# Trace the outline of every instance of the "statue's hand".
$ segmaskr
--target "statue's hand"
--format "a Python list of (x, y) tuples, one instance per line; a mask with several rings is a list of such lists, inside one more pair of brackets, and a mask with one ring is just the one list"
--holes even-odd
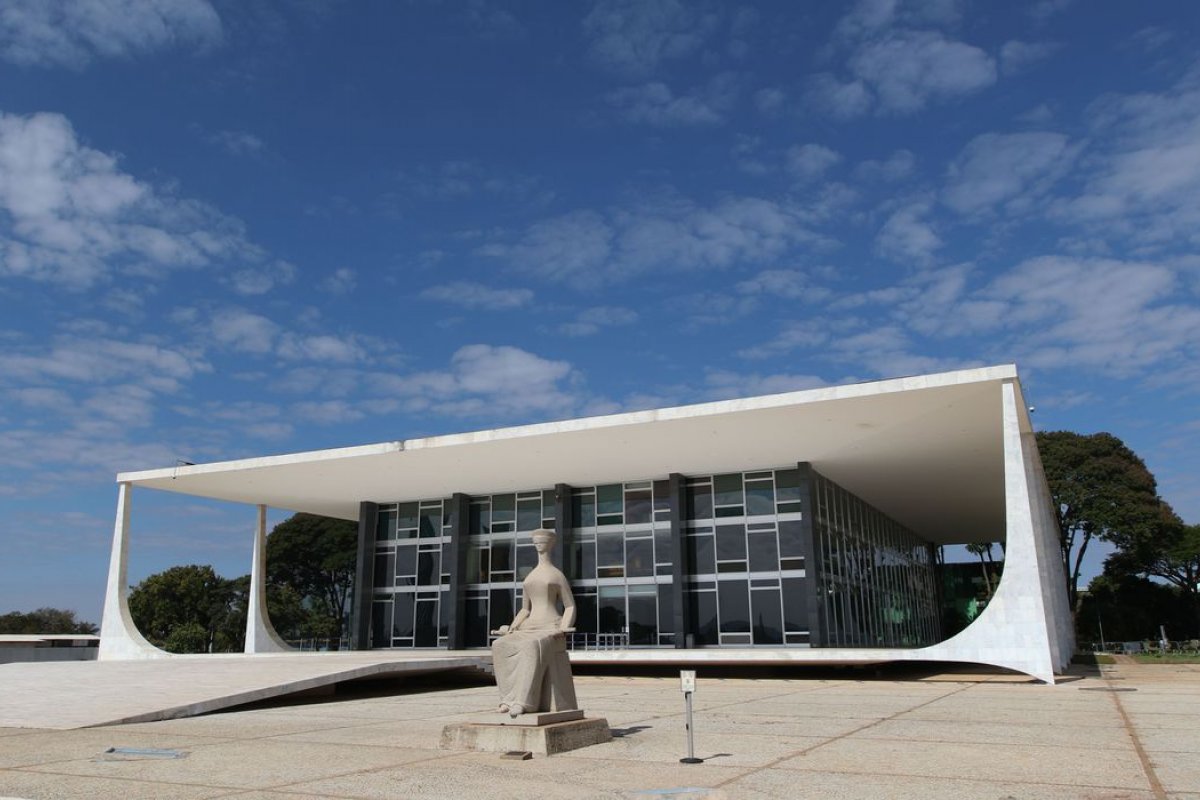
[(496, 636), (503, 636), (509, 634), (511, 629), (509, 625), (502, 625), (499, 629), (493, 630), (489, 633)]

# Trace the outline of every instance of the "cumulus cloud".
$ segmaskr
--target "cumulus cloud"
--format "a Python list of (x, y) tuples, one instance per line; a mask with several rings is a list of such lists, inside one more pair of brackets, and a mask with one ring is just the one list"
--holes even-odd
[(396, 375), (375, 374), (368, 378), (372, 389), (378, 394), (396, 399), (407, 411), (432, 412), (455, 416), (518, 416), (532, 414), (544, 415), (569, 413), (581, 401), (570, 385), (577, 377), (569, 362), (547, 359), (516, 347), (473, 344), (462, 347), (453, 354), (447, 369)]
[(829, 290), (816, 285), (805, 271), (791, 269), (773, 269), (763, 271), (751, 278), (737, 283), (736, 290), (743, 295), (763, 295), (769, 297), (788, 299), (803, 299), (814, 303), (830, 296)]
[(584, 32), (590, 43), (591, 56), (600, 64), (626, 74), (639, 75), (652, 72), (661, 62), (683, 58), (699, 49), (716, 28), (718, 20), (716, 16), (702, 11), (693, 4), (674, 0), (598, 0), (583, 21)]
[(996, 82), (996, 66), (994, 60), (981, 49), (965, 43), (948, 39), (940, 33), (932, 31), (895, 31), (882, 39), (866, 43), (851, 56), (848, 65), (857, 78), (871, 87), (877, 100), (879, 110), (884, 113), (906, 114), (921, 110), (931, 101), (944, 100), (974, 93)]
[(0, 8), (0, 58), (13, 63), (30, 66), (66, 66), (80, 68), (96, 58), (128, 58), (178, 45), (202, 48), (217, 45), (223, 39), (220, 17), (208, 0), (50, 0), (7, 0)]
[(667, 85), (661, 82), (653, 82), (638, 86), (621, 88), (609, 93), (606, 98), (624, 119), (632, 123), (663, 127), (709, 125), (721, 122), (730, 111), (736, 98), (736, 81), (731, 74), (721, 74), (704, 86), (694, 89), (683, 95), (675, 95)]
[(1001, 72), (1006, 76), (1018, 74), (1048, 58), (1059, 49), (1058, 44), (1051, 42), (1024, 42), (1016, 40), (1007, 41), (1001, 48), (999, 62)]
[(203, 204), (173, 197), (121, 171), (116, 158), (81, 144), (67, 118), (57, 114), (14, 115), (0, 112), (0, 274), (53, 283), (74, 290), (85, 289), (119, 271), (150, 278), (170, 269), (205, 266), (235, 258), (248, 263), (261, 263), (264, 254), (246, 240), (240, 224)]
[(254, 267), (236, 270), (228, 275), (227, 282), (236, 293), (246, 296), (253, 296), (265, 294), (278, 286), (290, 284), (294, 280), (296, 273), (295, 266), (287, 262), (277, 261)]
[(709, 370), (705, 376), (705, 395), (711, 399), (725, 399), (783, 393), (823, 387), (829, 383), (818, 376), (805, 374), (775, 374), (741, 373), (725, 370)]
[(949, 168), (942, 202), (961, 214), (974, 214), (1001, 206), (1008, 212), (1027, 211), (1034, 200), (1049, 191), (1071, 166), (1079, 147), (1070, 144), (1066, 135), (1049, 132), (1028, 132), (1012, 134), (986, 133), (971, 140)]
[(927, 218), (931, 210), (931, 204), (923, 201), (908, 203), (891, 214), (877, 235), (875, 243), (876, 253), (897, 262), (924, 265), (931, 262), (935, 253), (942, 245), (942, 241)]
[(824, 173), (842, 160), (841, 155), (830, 148), (819, 144), (810, 143), (790, 147), (786, 153), (786, 168), (791, 175), (803, 182), (811, 181), (821, 177)]
[(335, 295), (347, 295), (354, 291), (357, 285), (357, 275), (355, 270), (345, 267), (340, 267), (322, 281), (321, 286), (325, 291)]
[(603, 327), (622, 326), (633, 324), (638, 318), (638, 314), (631, 309), (620, 307), (600, 306), (586, 309), (570, 322), (562, 324), (559, 328), (559, 332), (565, 335), (575, 337), (592, 335), (598, 333)]
[(230, 154), (239, 156), (258, 155), (264, 152), (266, 147), (265, 142), (257, 136), (246, 131), (230, 130), (221, 130), (206, 137), (209, 142), (218, 146)]
[(805, 227), (806, 211), (786, 203), (754, 197), (728, 197), (709, 207), (678, 198), (646, 203), (641, 207), (606, 211), (579, 211), (533, 224), (514, 243), (493, 243), (481, 248), (480, 253), (505, 259), (518, 270), (553, 280), (588, 286), (621, 280), (648, 270), (685, 270), (726, 268), (741, 264), (753, 264), (776, 257), (798, 242), (816, 242), (820, 239)]
[(894, 152), (883, 160), (868, 160), (860, 163), (855, 169), (855, 176), (862, 180), (881, 180), (889, 182), (898, 181), (908, 177), (913, 173), (916, 163), (916, 159), (913, 153), (906, 149), (901, 149)]
[(499, 289), (468, 281), (457, 281), (426, 288), (420, 295), (425, 298), (432, 299), (474, 309), (509, 310), (525, 306), (532, 302), (534, 295), (533, 291), (524, 288), (510, 289)]

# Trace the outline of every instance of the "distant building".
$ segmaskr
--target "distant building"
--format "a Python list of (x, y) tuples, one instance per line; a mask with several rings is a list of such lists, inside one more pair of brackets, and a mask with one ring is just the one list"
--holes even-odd
[[(560, 532), (555, 557), (573, 585), (578, 610), (573, 659), (655, 663), (863, 663), (900, 660), (973, 662), (1011, 668), (1048, 681), (1068, 664), (1074, 646), (1052, 508), (1015, 367), (1010, 365), (348, 448), (120, 474), (117, 520), (102, 633), (101, 659), (163, 656), (136, 632), (127, 612), (125, 569), (132, 488), (158, 489), (258, 506), (247, 652), (282, 649), (265, 613), (263, 548), (266, 506), (359, 521), (360, 542), (351, 626), (354, 648), (485, 648), (490, 630), (510, 621), (519, 604), (520, 579), (537, 562), (527, 532), (545, 526)], [(1006, 541), (1005, 575), (985, 611), (962, 632), (943, 642), (933, 550), (940, 544)]]
[(0, 634), (0, 663), (97, 660), (100, 637), (88, 634), (58, 634), (44, 635), (22, 634)]

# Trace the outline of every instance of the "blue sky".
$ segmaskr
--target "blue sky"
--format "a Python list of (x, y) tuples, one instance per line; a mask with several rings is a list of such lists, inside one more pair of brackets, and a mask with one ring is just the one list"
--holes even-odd
[[(119, 471), (362, 443), (1016, 361), (1040, 428), (1114, 432), (1143, 456), (1159, 479), (1161, 493), (1190, 522), (1200, 521), (1200, 64), (1195, 46), (1200, 10), (1193, 2), (1001, 2), (722, 3), (660, 0), (566, 2), (255, 0), (8, 0), (0, 12), (0, 612), (60, 605), (98, 622)], [(254, 510), (135, 492), (132, 581), (176, 563), (212, 563), (226, 576), (248, 572)]]

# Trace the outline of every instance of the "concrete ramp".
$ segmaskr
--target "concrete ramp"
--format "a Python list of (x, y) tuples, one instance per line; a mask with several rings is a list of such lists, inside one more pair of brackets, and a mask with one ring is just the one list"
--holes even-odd
[(0, 665), (0, 727), (67, 729), (185, 717), (319, 688), (354, 679), (410, 676), (467, 669), (491, 673), (490, 652), (423, 652), (369, 651), (365, 652), (182, 656), (142, 661), (102, 661), (51, 663), (17, 663)]

